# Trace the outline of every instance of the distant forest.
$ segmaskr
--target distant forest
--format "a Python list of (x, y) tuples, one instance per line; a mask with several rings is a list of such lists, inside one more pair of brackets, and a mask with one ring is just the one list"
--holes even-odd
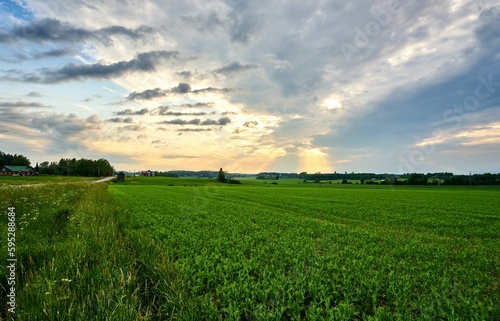
[(262, 172), (257, 175), (257, 179), (278, 179), (289, 178), (302, 179), (306, 182), (314, 183), (318, 183), (326, 181), (342, 181), (343, 184), (349, 184), (351, 180), (364, 184), (399, 185), (500, 185), (500, 174), (493, 174), (489, 173), (469, 175), (455, 175), (449, 172), (427, 173), (407, 173), (400, 175), (393, 174), (359, 173), (320, 173), (308, 174), (307, 172), (297, 173)]
[[(41, 174), (59, 175), (90, 176), (94, 177), (99, 176), (103, 176), (109, 173), (111, 176), (114, 172), (114, 169), (108, 160), (102, 158), (97, 160), (87, 159), (82, 158), (78, 160), (76, 158), (68, 159), (61, 158), (58, 162), (52, 162), (46, 161), (39, 164), (37, 163), (34, 169)], [(0, 166), (31, 166), (31, 161), (26, 156), (15, 154), (14, 155), (5, 153), (0, 151)]]

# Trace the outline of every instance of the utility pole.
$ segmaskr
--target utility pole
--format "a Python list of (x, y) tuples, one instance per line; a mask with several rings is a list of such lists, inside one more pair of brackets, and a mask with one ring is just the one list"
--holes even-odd
[(472, 184), (471, 176), (471, 172), (469, 172), (469, 179), (470, 187), (469, 185), (470, 189)]

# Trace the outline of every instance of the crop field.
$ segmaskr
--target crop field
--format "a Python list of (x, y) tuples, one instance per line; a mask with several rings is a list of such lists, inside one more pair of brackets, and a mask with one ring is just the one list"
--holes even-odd
[(206, 185), (202, 186), (151, 186), (113, 185), (108, 190), (125, 208), (125, 234), (138, 248), (138, 277), (143, 284), (143, 295), (151, 304), (151, 316), (184, 320), (350, 320), (354, 319), (375, 320), (500, 320), (500, 291), (498, 280), (500, 269), (500, 199), (497, 191), (438, 188), (417, 189), (413, 188), (334, 188), (235, 186)]
[[(127, 178), (125, 183), (90, 184), (79, 181), (48, 182), (45, 178), (23, 185), (0, 185), (0, 235), (7, 235), (7, 207), (16, 207), (16, 320), (500, 320), (500, 291), (498, 278), (500, 273), (500, 191), (494, 188), (422, 187), (416, 188), (329, 184), (299, 184), (299, 180), (284, 180), (275, 185), (270, 181), (244, 179), (241, 185), (219, 184), (207, 179), (143, 178)], [(0, 293), (3, 302), (7, 302), (8, 284), (6, 239), (2, 239), (0, 257)], [(0, 321), (10, 315), (2, 302)]]

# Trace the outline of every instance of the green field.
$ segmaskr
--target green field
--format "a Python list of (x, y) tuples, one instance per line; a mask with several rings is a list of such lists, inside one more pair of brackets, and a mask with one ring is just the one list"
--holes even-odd
[[(500, 190), (493, 188), (422, 187), (418, 188), (328, 184), (299, 184), (299, 180), (280, 180), (277, 185), (259, 180), (243, 179), (241, 185), (219, 184), (207, 179), (136, 177), (119, 184), (98, 184), (72, 183), (35, 186), (0, 186), (0, 207), (15, 206), (20, 226), (17, 253), (19, 259), (18, 320), (362, 320), (500, 320), (500, 291), (498, 279), (500, 272)], [(1, 251), (2, 298), (6, 299), (6, 250)], [(7, 226), (5, 222), (0, 228), (2, 236)], [(6, 214), (2, 211), (2, 221), (7, 222)]]

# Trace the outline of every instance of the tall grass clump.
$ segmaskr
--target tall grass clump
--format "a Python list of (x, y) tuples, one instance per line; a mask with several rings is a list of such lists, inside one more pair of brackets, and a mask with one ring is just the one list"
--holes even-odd
[[(118, 213), (116, 205), (108, 196), (105, 184), (68, 183), (24, 186), (0, 186), (0, 206), (2, 210), (0, 216), (0, 235), (7, 235), (7, 207), (15, 207), (17, 224), (16, 247), (17, 266), (16, 299), (16, 320), (140, 320), (149, 318), (149, 308), (142, 306), (137, 283), (136, 265), (128, 243), (122, 236), (116, 216)], [(7, 288), (7, 252), (3, 245), (0, 257), (0, 287), (2, 302), (6, 302)], [(6, 311), (6, 306), (1, 306), (1, 319), (14, 316)], [(0, 240), (4, 245), (6, 240)]]

